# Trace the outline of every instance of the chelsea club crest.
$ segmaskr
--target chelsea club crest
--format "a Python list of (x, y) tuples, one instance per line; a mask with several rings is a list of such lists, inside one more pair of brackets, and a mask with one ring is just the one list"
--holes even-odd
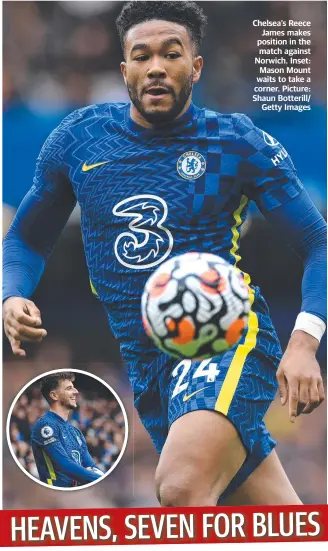
[(203, 155), (196, 151), (188, 151), (180, 156), (177, 162), (177, 170), (180, 176), (185, 179), (197, 179), (202, 176), (205, 172), (206, 168), (206, 163), (205, 159)]

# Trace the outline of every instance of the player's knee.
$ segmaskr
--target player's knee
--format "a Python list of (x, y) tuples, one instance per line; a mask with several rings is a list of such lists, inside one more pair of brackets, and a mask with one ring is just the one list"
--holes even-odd
[(157, 472), (155, 481), (157, 497), (160, 504), (164, 507), (193, 506), (216, 505), (216, 500), (212, 494), (211, 488), (203, 481), (202, 483), (194, 476), (189, 476), (182, 473), (172, 473), (164, 476)]
[(156, 487), (157, 497), (160, 503), (164, 507), (187, 506), (192, 500), (192, 495), (193, 491), (191, 482), (187, 480), (183, 477), (178, 475), (169, 475), (165, 477), (156, 476)]

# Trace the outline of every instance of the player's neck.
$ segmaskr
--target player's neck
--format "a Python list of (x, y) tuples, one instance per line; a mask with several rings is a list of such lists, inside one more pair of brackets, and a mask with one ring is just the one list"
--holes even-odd
[[(160, 128), (162, 124), (153, 124), (147, 121), (141, 114), (134, 105), (135, 104), (131, 103), (130, 114), (131, 119), (136, 123), (141, 126), (147, 129), (151, 129)], [(190, 96), (185, 105), (183, 109), (179, 114), (174, 120), (177, 120), (183, 116), (186, 111), (187, 111), (191, 104), (191, 96)], [(166, 123), (163, 124), (167, 124), (167, 121)]]
[(50, 409), (50, 410), (59, 416), (65, 421), (67, 421), (70, 413), (70, 410), (63, 406), (59, 404), (54, 404)]

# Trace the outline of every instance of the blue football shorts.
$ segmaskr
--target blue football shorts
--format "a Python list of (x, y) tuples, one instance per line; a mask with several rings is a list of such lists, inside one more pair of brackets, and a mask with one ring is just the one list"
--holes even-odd
[(257, 288), (253, 288), (255, 293), (246, 333), (238, 344), (222, 355), (209, 360), (199, 361), (184, 360), (180, 361), (158, 362), (159, 368), (155, 376), (155, 365), (150, 366), (154, 374), (147, 389), (136, 397), (135, 404), (142, 422), (149, 433), (158, 452), (161, 453), (171, 425), (176, 420), (188, 412), (200, 410), (215, 410), (227, 417), (236, 428), (247, 451), (246, 460), (219, 499), (223, 499), (235, 491), (270, 453), (276, 444), (265, 427), (263, 419), (277, 391), (276, 371), (282, 356), (280, 344), (269, 314), (268, 306)]

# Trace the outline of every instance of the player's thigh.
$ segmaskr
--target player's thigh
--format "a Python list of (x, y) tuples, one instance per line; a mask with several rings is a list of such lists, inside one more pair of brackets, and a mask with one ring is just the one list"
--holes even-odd
[(162, 453), (157, 474), (157, 486), (176, 482), (185, 487), (193, 477), (192, 491), (202, 487), (208, 492), (214, 490), (219, 498), (224, 490), (222, 499), (233, 493), (235, 489), (242, 484), (271, 451), (275, 444), (263, 426), (263, 418), (276, 392), (275, 359), (268, 356), (279, 350), (275, 333), (270, 330), (259, 330), (259, 321), (255, 327), (251, 326), (240, 344), (219, 357), (204, 361), (183, 360), (174, 367), (171, 374), (169, 393), (168, 416), (170, 431)]
[[(151, 378), (147, 381), (147, 385), (144, 391), (135, 395), (135, 406), (138, 412), (141, 421), (149, 434), (158, 453), (160, 454), (167, 438), (169, 425), (168, 424), (169, 381), (169, 374), (174, 364), (173, 361), (167, 365), (167, 369), (158, 372), (157, 376)], [(143, 376), (142, 384), (145, 382), (144, 373), (140, 373), (140, 380)], [(160, 368), (160, 363), (158, 362)]]
[(161, 454), (156, 474), (156, 485), (160, 502), (163, 494), (180, 492), (185, 494), (185, 500), (178, 503), (200, 505), (206, 503), (215, 505), (220, 495), (240, 468), (246, 457), (246, 450), (235, 427), (226, 417), (215, 411), (199, 410), (189, 412), (175, 420), (171, 427), (165, 444)]
[(302, 503), (291, 484), (287, 476), (275, 451), (273, 450), (238, 489), (235, 492), (225, 499), (220, 502), (220, 505), (269, 505), (300, 504)]

